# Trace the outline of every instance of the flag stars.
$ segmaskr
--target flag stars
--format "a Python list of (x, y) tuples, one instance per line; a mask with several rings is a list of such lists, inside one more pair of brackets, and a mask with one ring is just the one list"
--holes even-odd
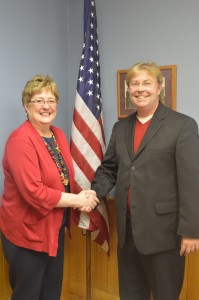
[(100, 105), (97, 105), (97, 110), (100, 111), (101, 109)]
[(93, 94), (93, 91), (91, 91), (89, 90), (87, 94), (90, 96), (94, 95)]
[(88, 71), (90, 74), (93, 73), (93, 69), (91, 67)]
[(78, 81), (79, 79), (79, 82), (81, 82), (83, 81), (83, 77), (79, 77)]
[(88, 16), (88, 23), (86, 27), (86, 31), (84, 33), (84, 40), (79, 69), (78, 82), (77, 89), (83, 99), (87, 105), (91, 108), (94, 115), (97, 119), (100, 115), (102, 107), (101, 99), (100, 82), (100, 67), (98, 47), (98, 32), (96, 27), (97, 23), (96, 21), (95, 2), (94, 0), (89, 1), (90, 8), (90, 12)]
[(92, 85), (93, 84), (93, 80), (89, 79), (88, 83), (90, 84), (88, 85)]

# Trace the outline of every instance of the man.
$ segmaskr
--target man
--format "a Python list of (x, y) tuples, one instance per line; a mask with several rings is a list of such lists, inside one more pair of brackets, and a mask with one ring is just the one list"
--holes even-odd
[(91, 188), (96, 191), (98, 198), (103, 198), (116, 184), (116, 194), (118, 245), (118, 261), (120, 300), (149, 300), (151, 291), (155, 300), (178, 300), (182, 285), (184, 273), (184, 256), (199, 249), (199, 140), (197, 123), (191, 118), (167, 108), (160, 103), (160, 98), (162, 86), (162, 74), (155, 63), (138, 63), (129, 69), (126, 80), (130, 97), (137, 111), (125, 119), (118, 122), (114, 125), (109, 145), (102, 163), (98, 169)]

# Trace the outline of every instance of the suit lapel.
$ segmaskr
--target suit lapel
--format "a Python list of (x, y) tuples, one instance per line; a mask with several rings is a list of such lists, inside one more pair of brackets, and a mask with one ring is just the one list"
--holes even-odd
[(166, 110), (164, 106), (160, 103), (153, 117), (144, 137), (135, 155), (134, 152), (134, 142), (133, 144), (134, 138), (134, 130), (135, 126), (136, 114), (133, 114), (131, 119), (129, 120), (129, 124), (126, 129), (126, 138), (127, 148), (130, 156), (132, 160), (136, 159), (136, 158), (143, 150), (151, 140), (156, 134), (160, 128), (164, 125), (164, 121), (166, 117)]
[(134, 155), (134, 142), (133, 144), (134, 138), (134, 130), (136, 118), (136, 113), (135, 113), (131, 115), (129, 119), (125, 130), (126, 144), (129, 154), (129, 155), (133, 161)]

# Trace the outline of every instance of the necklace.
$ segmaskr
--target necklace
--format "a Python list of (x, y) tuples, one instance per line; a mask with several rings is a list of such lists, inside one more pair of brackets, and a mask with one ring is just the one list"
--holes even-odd
[(51, 130), (52, 136), (52, 137), (54, 144), (54, 148), (56, 152), (57, 156), (57, 158), (54, 153), (54, 152), (50, 146), (45, 140), (42, 136), (42, 138), (46, 146), (46, 147), (52, 158), (55, 163), (60, 175), (61, 180), (64, 185), (64, 186), (68, 186), (69, 182), (69, 177), (68, 170), (64, 161), (63, 157), (62, 157), (60, 149), (55, 137), (54, 133)]

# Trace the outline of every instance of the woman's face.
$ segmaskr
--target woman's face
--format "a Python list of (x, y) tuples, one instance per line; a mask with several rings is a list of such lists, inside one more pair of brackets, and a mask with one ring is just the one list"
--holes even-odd
[[(29, 103), (25, 104), (25, 108), (28, 115), (28, 119), (32, 124), (35, 127), (39, 130), (45, 129), (49, 127), (50, 128), (51, 123), (52, 123), (56, 116), (57, 110), (57, 102), (55, 97), (51, 90), (47, 90), (43, 89), (40, 93), (35, 94), (31, 99)], [(46, 101), (43, 104), (42, 101)]]

